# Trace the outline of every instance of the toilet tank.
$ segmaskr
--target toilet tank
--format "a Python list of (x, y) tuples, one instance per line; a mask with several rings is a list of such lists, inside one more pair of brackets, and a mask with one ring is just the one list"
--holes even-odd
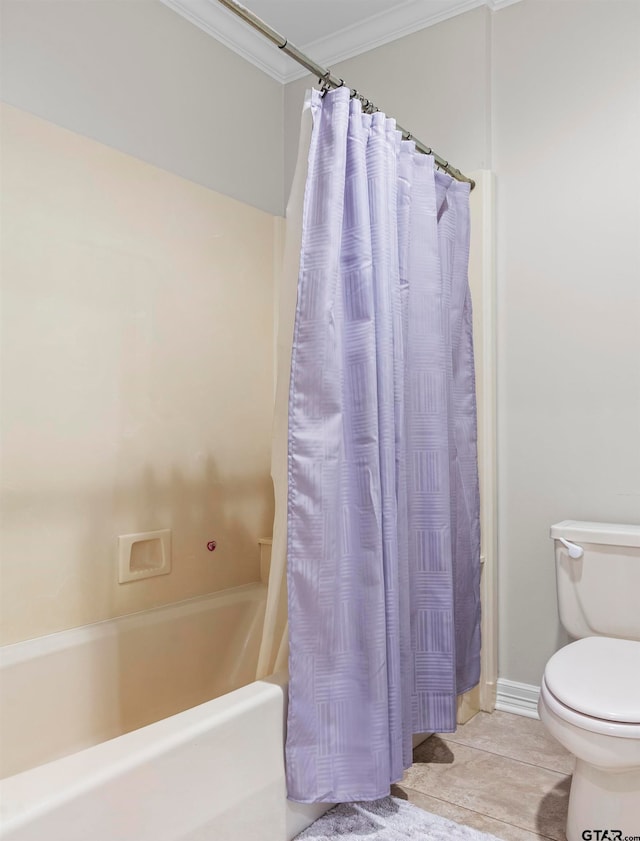
[[(550, 537), (554, 539), (559, 616), (563, 625), (571, 636), (578, 638), (597, 635), (640, 640), (640, 525), (629, 525), (566, 520), (551, 526)], [(581, 548), (584, 552), (580, 558), (572, 558), (562, 539)], [(579, 554), (574, 548), (571, 554)]]

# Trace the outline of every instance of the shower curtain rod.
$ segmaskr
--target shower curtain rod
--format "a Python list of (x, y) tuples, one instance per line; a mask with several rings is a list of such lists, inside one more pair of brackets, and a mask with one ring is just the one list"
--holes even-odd
[[(323, 90), (335, 89), (345, 85), (343, 80), (332, 75), (330, 70), (323, 67), (304, 54), (284, 37), (251, 11), (236, 0), (217, 0), (224, 6), (253, 27), (272, 42), (281, 50), (300, 64), (318, 78)], [(445, 171), (458, 181), (469, 183), (472, 190), (475, 186), (475, 182), (470, 178), (466, 176), (427, 146), (415, 138), (407, 130), (396, 124), (397, 130), (401, 132), (404, 139), (413, 141), (417, 149), (424, 154), (432, 155), (438, 167)], [(375, 105), (354, 89), (351, 89), (352, 96), (358, 99), (363, 105), (364, 112), (371, 113), (378, 110)]]

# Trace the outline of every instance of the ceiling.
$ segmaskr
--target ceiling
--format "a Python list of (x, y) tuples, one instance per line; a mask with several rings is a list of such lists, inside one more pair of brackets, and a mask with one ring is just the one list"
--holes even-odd
[[(446, 19), (483, 5), (495, 11), (519, 0), (242, 0), (247, 7), (314, 60), (326, 67)], [(304, 76), (307, 71), (280, 51), (269, 41), (215, 0), (161, 0), (167, 5), (280, 82), (285, 83)]]

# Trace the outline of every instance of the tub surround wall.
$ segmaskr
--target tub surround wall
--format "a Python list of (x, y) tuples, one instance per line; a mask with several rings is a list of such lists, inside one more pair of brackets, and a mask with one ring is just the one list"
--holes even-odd
[(251, 584), (198, 598), (30, 640), (0, 648), (0, 674), (3, 692), (0, 696), (0, 779), (69, 755), (203, 703), (250, 683), (255, 676), (264, 611), (265, 587), (261, 584)]
[[(2, 109), (2, 221), (3, 225), (2, 396), (2, 642), (8, 643), (259, 580), (259, 538), (272, 531), (272, 489), (269, 475), (272, 389), (274, 217), (6, 104)], [(117, 535), (171, 528), (173, 568), (171, 574), (118, 585)], [(206, 548), (211, 539), (218, 541), (215, 553)]]

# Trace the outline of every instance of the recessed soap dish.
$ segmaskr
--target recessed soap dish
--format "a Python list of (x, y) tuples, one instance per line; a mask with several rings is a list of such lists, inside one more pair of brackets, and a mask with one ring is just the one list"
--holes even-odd
[(118, 541), (118, 563), (119, 583), (123, 583), (171, 573), (171, 529), (160, 530), (119, 536)]

